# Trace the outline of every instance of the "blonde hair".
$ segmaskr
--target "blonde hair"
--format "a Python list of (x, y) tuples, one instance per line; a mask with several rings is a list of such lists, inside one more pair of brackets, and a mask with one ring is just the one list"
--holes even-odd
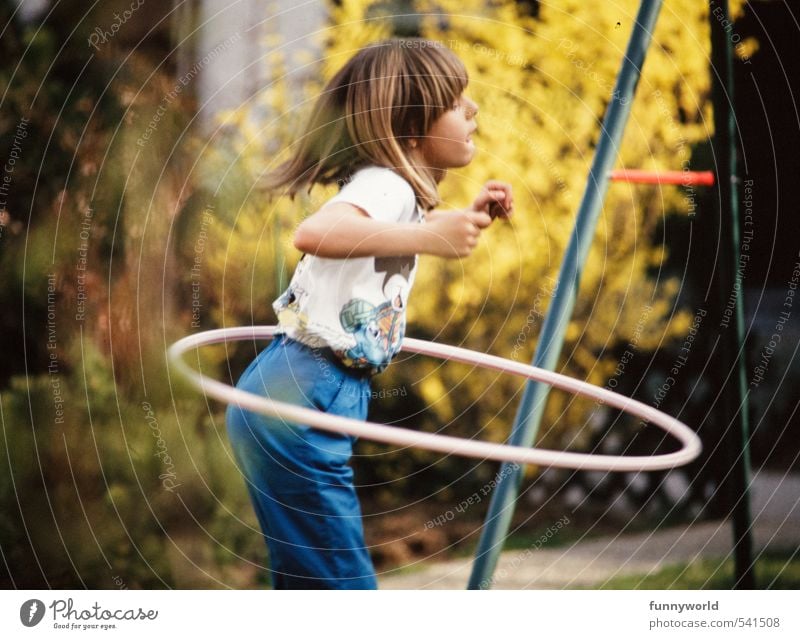
[(468, 77), (462, 61), (440, 42), (418, 38), (392, 38), (361, 48), (330, 80), (313, 107), (305, 134), (300, 138), (291, 158), (263, 178), (264, 187), (272, 191), (284, 188), (292, 197), (306, 185), (309, 191), (314, 184), (344, 183), (361, 165), (372, 164), (392, 169), (409, 182), (423, 208), (432, 209), (439, 201), (437, 183), (429, 168), (415, 164), (408, 155), (411, 139), (425, 136), (436, 119), (454, 106), (467, 85)]

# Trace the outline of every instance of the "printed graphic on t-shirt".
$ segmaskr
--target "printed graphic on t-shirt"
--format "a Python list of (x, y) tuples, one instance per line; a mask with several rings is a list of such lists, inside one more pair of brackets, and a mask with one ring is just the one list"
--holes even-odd
[(403, 335), (404, 322), (402, 311), (396, 310), (392, 302), (388, 301), (376, 307), (363, 299), (352, 299), (341, 310), (340, 321), (343, 328), (354, 337), (356, 342), (354, 346), (338, 353), (340, 357), (346, 365), (360, 367), (367, 366), (380, 366), (388, 362), (392, 354), (399, 348)]
[(301, 310), (309, 296), (308, 292), (299, 284), (303, 279), (308, 262), (304, 257), (299, 261), (289, 287), (279, 297), (273, 304), (279, 323), (283, 327), (297, 329), (303, 329), (308, 326), (308, 316)]
[[(288, 336), (312, 347), (329, 346), (346, 365), (381, 372), (400, 349), (405, 329), (405, 312), (417, 265), (417, 255), (384, 257), (324, 258), (308, 253), (299, 261), (288, 288), (272, 303), (281, 328)], [(375, 220), (421, 224), (424, 220), (418, 208), (413, 190), (401, 176), (388, 168), (371, 166), (360, 169), (331, 201), (337, 200), (355, 204)]]
[(385, 295), (390, 299), (394, 297), (393, 293), (398, 292), (393, 289), (404, 290), (408, 288), (410, 275), (416, 264), (417, 257), (414, 255), (409, 256), (387, 257), (378, 257), (374, 258), (374, 268), (377, 273), (385, 273), (382, 287)]

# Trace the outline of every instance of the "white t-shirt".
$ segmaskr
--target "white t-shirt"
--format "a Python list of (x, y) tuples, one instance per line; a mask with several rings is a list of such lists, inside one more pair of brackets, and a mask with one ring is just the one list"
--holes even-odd
[[(307, 254), (299, 262), (287, 290), (273, 303), (280, 329), (289, 337), (313, 347), (330, 347), (347, 367), (372, 369), (373, 374), (382, 371), (399, 350), (405, 330), (407, 300), (416, 274), (417, 256), (385, 257), (324, 258)], [(422, 223), (425, 216), (418, 207), (413, 189), (405, 179), (389, 168), (370, 165), (357, 170), (329, 202), (348, 202), (362, 209), (373, 219), (389, 222)]]

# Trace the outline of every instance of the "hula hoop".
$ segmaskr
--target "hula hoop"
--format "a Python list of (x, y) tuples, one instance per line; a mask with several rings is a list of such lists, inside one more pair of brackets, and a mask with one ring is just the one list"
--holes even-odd
[(402, 350), (470, 364), (539, 381), (560, 389), (610, 405), (655, 424), (680, 441), (683, 447), (677, 452), (654, 456), (635, 456), (625, 457), (556, 451), (464, 439), (457, 437), (416, 431), (324, 413), (313, 409), (273, 400), (238, 389), (200, 374), (185, 363), (181, 357), (189, 350), (224, 342), (273, 338), (278, 326), (254, 326), (210, 330), (184, 337), (170, 346), (167, 352), (169, 360), (176, 371), (198, 390), (226, 403), (231, 403), (252, 411), (329, 431), (347, 434), (381, 443), (424, 448), (433, 451), (480, 459), (587, 470), (616, 471), (648, 471), (668, 469), (689, 463), (699, 455), (702, 446), (696, 434), (680, 421), (640, 402), (611, 391), (560, 374), (495, 356), (457, 347), (409, 338), (403, 339)]

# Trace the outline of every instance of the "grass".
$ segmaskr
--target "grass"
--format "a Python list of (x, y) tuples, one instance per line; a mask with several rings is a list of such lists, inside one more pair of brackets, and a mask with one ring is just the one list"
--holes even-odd
[[(729, 590), (734, 587), (734, 570), (733, 559), (705, 559), (687, 564), (678, 564), (667, 566), (656, 572), (646, 575), (632, 575), (613, 578), (597, 586), (596, 589), (623, 589), (627, 590), (644, 589), (662, 590), (679, 589), (695, 590), (708, 589)], [(758, 556), (755, 568), (757, 589), (800, 589), (800, 554), (796, 551), (767, 551)]]
[[(578, 589), (633, 590), (731, 590), (734, 585), (734, 568), (732, 559), (704, 559), (697, 562), (671, 565), (651, 574), (617, 577), (597, 585)], [(800, 589), (800, 552), (787, 551), (767, 551), (760, 555), (756, 563), (756, 583), (758, 589)], [(425, 561), (413, 566), (395, 568), (390, 571), (393, 576), (418, 572), (427, 568)], [(505, 549), (515, 546), (517, 544), (508, 544)], [(520, 538), (520, 547), (524, 547), (524, 542)]]

